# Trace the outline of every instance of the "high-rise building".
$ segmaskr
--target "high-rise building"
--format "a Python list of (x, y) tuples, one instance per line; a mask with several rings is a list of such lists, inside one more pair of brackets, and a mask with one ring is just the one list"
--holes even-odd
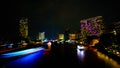
[(28, 19), (26, 18), (22, 18), (21, 20), (20, 18), (19, 25), (20, 37), (23, 39), (27, 39), (28, 37)]
[(104, 25), (103, 22), (102, 16), (98, 16), (94, 17), (86, 19), (80, 20), (80, 24), (81, 36), (84, 41), (88, 36), (100, 36), (103, 32)]
[(43, 43), (43, 41), (45, 38), (45, 32), (39, 32), (38, 39), (39, 41), (40, 39)]

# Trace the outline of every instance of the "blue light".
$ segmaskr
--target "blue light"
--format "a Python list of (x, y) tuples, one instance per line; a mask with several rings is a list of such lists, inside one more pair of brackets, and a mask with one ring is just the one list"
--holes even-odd
[(7, 53), (3, 54), (2, 53), (0, 57), (3, 58), (8, 58), (18, 56), (24, 55), (35, 52), (42, 50), (44, 49), (41, 47), (37, 47), (39, 48), (33, 48), (20, 51)]
[(41, 61), (42, 63), (42, 60), (41, 60), (43, 56), (44, 50), (39, 50), (41, 51), (38, 51), (34, 53), (21, 57), (16, 59), (12, 61), (7, 62), (4, 66), (6, 67), (4, 68), (35, 68), (37, 63), (39, 63), (36, 61)]

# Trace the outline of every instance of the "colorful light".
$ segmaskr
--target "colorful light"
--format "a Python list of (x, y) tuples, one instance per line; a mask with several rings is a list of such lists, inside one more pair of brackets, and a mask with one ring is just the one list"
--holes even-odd
[(4, 67), (5, 68), (35, 68), (36, 67), (36, 63), (39, 63), (36, 61), (40, 60), (39, 61), (41, 60), (42, 61), (44, 50), (39, 50), (41, 51), (38, 51), (34, 53), (23, 56), (25, 57), (20, 57), (12, 61), (7, 62)]
[(3, 58), (8, 58), (18, 56), (29, 54), (35, 52), (42, 50), (44, 49), (41, 47), (37, 47), (39, 48), (33, 48), (20, 51), (13, 52), (1, 54), (0, 57)]
[[(102, 31), (102, 26), (103, 28), (102, 21), (102, 16), (98, 16), (96, 17), (90, 18), (83, 20), (80, 21), (81, 25), (82, 33), (83, 35), (101, 35)], [(83, 33), (84, 33), (85, 34), (83, 34)]]

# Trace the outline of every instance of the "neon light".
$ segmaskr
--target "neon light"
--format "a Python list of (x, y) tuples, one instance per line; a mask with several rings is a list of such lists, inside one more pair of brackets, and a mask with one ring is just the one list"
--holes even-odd
[(24, 55), (35, 52), (42, 50), (44, 49), (41, 47), (37, 47), (39, 48), (33, 48), (20, 51), (7, 53), (3, 54), (1, 54), (1, 58), (8, 58), (17, 56)]
[(38, 63), (38, 60), (42, 62), (42, 61), (44, 50), (39, 50), (41, 51), (38, 51), (34, 53), (27, 55), (26, 55), (23, 57), (18, 58), (12, 61), (7, 62), (4, 67), (7, 68), (36, 68), (36, 64)]

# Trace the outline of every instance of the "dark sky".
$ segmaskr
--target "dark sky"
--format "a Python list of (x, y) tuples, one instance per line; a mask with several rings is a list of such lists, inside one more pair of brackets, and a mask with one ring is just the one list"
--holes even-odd
[[(23, 17), (27, 17), (29, 20), (29, 34), (30, 36), (34, 36), (38, 34), (38, 32), (40, 32), (44, 31), (47, 38), (49, 35), (49, 39), (52, 38), (54, 38), (55, 35), (59, 33), (64, 33), (65, 29), (69, 27), (71, 31), (72, 32), (76, 32), (74, 31), (79, 30), (80, 26), (80, 20), (97, 16), (103, 16), (104, 22), (110, 24), (108, 23), (120, 21), (120, 11), (119, 2), (118, 2), (115, 0), (79, 0), (13, 0), (15, 1), (11, 0), (8, 2), (9, 1), (4, 1), (1, 9), (2, 9), (2, 16), (0, 17), (4, 18), (1, 20), (4, 21), (3, 25), (1, 25), (1, 30), (0, 28), (1, 33), (1, 37), (2, 35), (6, 37), (6, 38), (10, 38), (16, 36), (17, 34), (19, 19)], [(3, 29), (6, 24), (7, 29)]]

